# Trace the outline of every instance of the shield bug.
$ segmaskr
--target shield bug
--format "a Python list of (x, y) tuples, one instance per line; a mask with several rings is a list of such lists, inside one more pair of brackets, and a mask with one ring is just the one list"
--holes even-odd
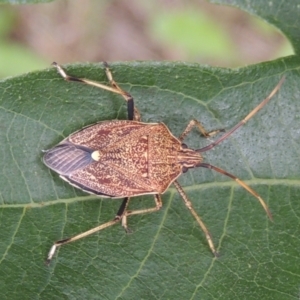
[[(201, 153), (210, 150), (219, 144), (256, 114), (274, 95), (280, 88), (284, 80), (283, 77), (269, 95), (241, 121), (215, 141), (202, 148), (193, 150), (183, 143), (184, 138), (188, 135), (192, 128), (196, 126), (203, 136), (208, 137), (220, 131), (207, 132), (198, 120), (191, 120), (181, 135), (177, 138), (172, 134), (164, 123), (142, 123), (140, 113), (134, 105), (134, 101), (131, 95), (120, 88), (113, 78), (108, 65), (104, 64), (106, 73), (110, 86), (86, 79), (70, 76), (56, 63), (52, 63), (60, 75), (67, 81), (79, 82), (121, 95), (127, 103), (128, 120), (114, 120), (100, 122), (86, 127), (72, 134), (44, 154), (44, 163), (72, 185), (89, 193), (111, 198), (124, 198), (116, 215), (112, 220), (72, 237), (55, 242), (48, 253), (47, 264), (51, 261), (58, 247), (82, 238), (115, 224), (121, 221), (123, 227), (127, 230), (127, 216), (148, 213), (159, 210), (162, 206), (161, 196), (173, 183), (182, 198), (185, 204), (200, 226), (206, 237), (209, 246), (213, 254), (218, 255), (211, 237), (207, 228), (194, 209), (191, 202), (176, 179), (191, 168), (202, 167), (214, 170), (231, 178), (251, 194), (258, 199), (271, 220), (271, 214), (264, 200), (250, 187), (240, 179), (220, 168), (204, 162)], [(133, 197), (150, 194), (154, 195), (155, 207), (137, 210), (128, 210), (129, 199)]]

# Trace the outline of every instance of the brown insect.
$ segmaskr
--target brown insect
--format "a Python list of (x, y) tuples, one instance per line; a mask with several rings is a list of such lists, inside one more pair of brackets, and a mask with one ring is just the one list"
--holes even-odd
[[(274, 95), (282, 85), (284, 78), (282, 78), (270, 94), (240, 122), (214, 142), (202, 148), (194, 150), (188, 147), (182, 142), (195, 125), (204, 137), (209, 137), (220, 131), (207, 132), (197, 120), (191, 120), (179, 138), (174, 137), (164, 123), (142, 123), (139, 111), (135, 108), (132, 96), (121, 89), (113, 79), (112, 75), (106, 63), (105, 68), (110, 87), (90, 80), (69, 76), (57, 63), (53, 63), (64, 80), (80, 82), (122, 95), (127, 103), (128, 120), (116, 120), (100, 122), (86, 127), (70, 135), (56, 146), (46, 152), (44, 159), (44, 163), (72, 185), (89, 193), (111, 198), (124, 198), (122, 203), (115, 217), (110, 221), (72, 237), (55, 242), (49, 251), (47, 263), (52, 259), (57, 247), (80, 239), (117, 223), (121, 221), (124, 228), (128, 231), (127, 222), (127, 216), (153, 212), (159, 210), (162, 206), (161, 196), (169, 187), (173, 183), (188, 208), (202, 229), (213, 254), (217, 255), (211, 236), (206, 226), (196, 212), (184, 191), (176, 179), (191, 168), (200, 167), (212, 169), (233, 179), (256, 198), (257, 198), (271, 220), (271, 214), (264, 200), (249, 186), (235, 176), (219, 168), (204, 162), (201, 153), (210, 150), (227, 138), (236, 130), (243, 125), (261, 109)], [(154, 194), (155, 207), (132, 211), (127, 209), (130, 198), (148, 194)]]

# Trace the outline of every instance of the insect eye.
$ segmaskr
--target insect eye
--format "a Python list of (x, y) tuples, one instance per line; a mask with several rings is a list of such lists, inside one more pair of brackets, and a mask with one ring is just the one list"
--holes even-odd
[(183, 149), (189, 148), (188, 147), (186, 144), (182, 143), (181, 145)]
[(182, 170), (183, 173), (185, 173), (189, 170), (188, 169), (187, 167), (183, 167)]

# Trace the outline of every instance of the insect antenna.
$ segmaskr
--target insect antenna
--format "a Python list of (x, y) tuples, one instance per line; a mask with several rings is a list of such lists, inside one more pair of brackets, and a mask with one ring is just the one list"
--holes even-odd
[[(279, 90), (285, 79), (283, 76), (278, 83), (268, 96), (257, 106), (241, 121), (218, 139), (210, 144), (202, 148), (195, 150), (195, 151), (200, 153), (205, 152), (213, 148), (229, 137), (233, 133), (240, 127), (252, 118), (260, 109), (264, 107), (277, 92)], [(233, 179), (234, 180), (251, 194), (258, 199), (261, 204), (269, 217), (272, 221), (272, 216), (270, 211), (267, 205), (261, 197), (251, 188), (244, 182), (234, 175), (229, 173), (222, 169), (207, 163), (199, 163), (196, 167), (202, 167), (214, 170), (219, 173), (223, 174)]]

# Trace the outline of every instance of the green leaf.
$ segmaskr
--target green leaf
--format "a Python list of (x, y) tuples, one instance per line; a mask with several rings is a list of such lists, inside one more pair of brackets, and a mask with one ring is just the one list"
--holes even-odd
[[(162, 196), (163, 208), (156, 213), (128, 217), (128, 224), (134, 233), (126, 235), (120, 224), (60, 248), (48, 268), (43, 264), (53, 242), (84, 231), (114, 218), (122, 200), (101, 199), (72, 188), (42, 163), (43, 150), (49, 149), (74, 131), (94, 122), (113, 119), (127, 119), (126, 105), (120, 96), (81, 84), (65, 82), (53, 68), (0, 81), (0, 213), (0, 251), (1, 255), (0, 286), (3, 298), (18, 299), (22, 294), (25, 299), (59, 299), (63, 298), (84, 299), (201, 299), (221, 298), (226, 299), (291, 299), (299, 296), (299, 284), (300, 152), (300, 119), (299, 56), (295, 56), (236, 70), (228, 70), (201, 66), (197, 64), (148, 62), (114, 63), (111, 67), (115, 80), (126, 90), (132, 94), (145, 122), (164, 122), (177, 137), (192, 118), (196, 118), (209, 130), (221, 128), (230, 129), (267, 96), (284, 74), (287, 78), (277, 95), (249, 122), (216, 148), (204, 154), (205, 161), (222, 168), (244, 180), (264, 198), (273, 214), (274, 222), (270, 222), (257, 200), (229, 178), (205, 169), (194, 169), (181, 176), (179, 180), (195, 208), (209, 229), (220, 255), (216, 260), (211, 253), (203, 233), (173, 187)], [(67, 73), (107, 83), (102, 64), (79, 64), (66, 66)], [(277, 6), (277, 23), (290, 38), (296, 50), (298, 46), (297, 38), (290, 29), (299, 22), (295, 12), (283, 15)], [(129, 209), (138, 209), (155, 206), (151, 196), (132, 198)], [(195, 129), (185, 142), (194, 149), (209, 144)], [(255, 1), (251, 1), (251, 11), (255, 10)], [(263, 6), (258, 14), (266, 16)], [(271, 1), (275, 7), (280, 1)], [(291, 4), (286, 5), (292, 10)]]

